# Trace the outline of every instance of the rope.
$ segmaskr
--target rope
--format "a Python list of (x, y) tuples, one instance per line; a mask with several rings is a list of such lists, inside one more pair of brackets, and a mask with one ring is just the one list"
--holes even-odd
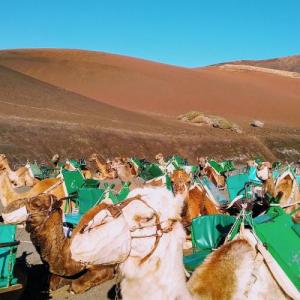
[(32, 241), (19, 240), (21, 241), (18, 242), (23, 243), (33, 244)]
[(52, 186), (48, 188), (48, 189), (43, 192), (45, 194), (47, 194), (58, 186), (63, 183), (63, 179), (61, 179), (61, 180)]

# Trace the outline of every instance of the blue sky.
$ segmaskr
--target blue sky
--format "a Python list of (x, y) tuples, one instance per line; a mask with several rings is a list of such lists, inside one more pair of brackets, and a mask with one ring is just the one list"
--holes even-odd
[(227, 61), (243, 59), (261, 59), (300, 54), (300, 0), (224, 0), (214, 1), (140, 0), (38, 0), (0, 0), (0, 49), (23, 48), (71, 48), (95, 50), (132, 56), (182, 66), (200, 66)]

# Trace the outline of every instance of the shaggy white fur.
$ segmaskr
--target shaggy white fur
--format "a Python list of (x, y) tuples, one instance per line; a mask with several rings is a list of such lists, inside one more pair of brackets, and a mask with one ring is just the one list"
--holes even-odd
[[(136, 238), (132, 240), (132, 249), (129, 258), (119, 266), (123, 276), (121, 286), (122, 296), (124, 300), (129, 299), (153, 300), (160, 299), (190, 299), (191, 297), (186, 287), (184, 267), (182, 260), (182, 250), (185, 239), (185, 233), (181, 223), (177, 221), (174, 223), (171, 231), (163, 234), (160, 239), (157, 247), (148, 259), (141, 263), (141, 260), (150, 253), (155, 244), (155, 237)], [(185, 195), (179, 195), (175, 196), (165, 188), (152, 188), (134, 189), (127, 197), (134, 197), (138, 195), (152, 208), (158, 213), (163, 229), (170, 227), (170, 220), (179, 220), (180, 213), (183, 205)], [(123, 209), (123, 213), (131, 228), (137, 221), (136, 215), (146, 219), (153, 220), (153, 209), (147, 209), (142, 205), (137, 205), (137, 201)], [(155, 227), (150, 223), (148, 227), (134, 232), (134, 235), (144, 236), (153, 234)]]

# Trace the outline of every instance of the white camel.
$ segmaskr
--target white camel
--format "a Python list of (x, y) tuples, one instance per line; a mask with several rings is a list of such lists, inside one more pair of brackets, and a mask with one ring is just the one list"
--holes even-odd
[[(198, 299), (285, 299), (289, 298), (282, 290), (274, 279), (261, 256), (249, 242), (244, 239), (235, 240), (226, 244), (211, 254), (201, 266), (197, 268), (188, 283), (186, 282), (184, 266), (182, 261), (183, 253), (183, 244), (185, 240), (185, 233), (180, 222), (176, 221), (166, 230), (162, 230), (158, 244), (154, 249), (155, 237), (146, 237), (154, 233), (147, 228), (141, 228), (139, 234), (142, 238), (134, 239), (129, 257), (119, 266), (122, 274), (121, 290), (123, 299), (140, 299), (144, 300), (161, 299), (181, 300)], [(161, 216), (161, 220), (175, 220), (179, 214), (185, 197), (185, 192), (174, 196), (170, 193), (164, 191), (154, 194), (150, 191), (144, 190), (149, 196), (142, 198)], [(129, 206), (122, 210), (126, 220), (132, 220), (130, 226), (134, 226), (137, 216), (143, 215), (141, 210), (140, 212)], [(141, 194), (143, 190), (136, 190), (131, 193), (131, 197)]]

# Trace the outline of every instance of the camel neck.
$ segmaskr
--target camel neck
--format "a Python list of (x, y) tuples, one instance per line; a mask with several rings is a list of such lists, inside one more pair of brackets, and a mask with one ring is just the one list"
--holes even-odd
[[(32, 222), (28, 221), (28, 228), (33, 228), (30, 231), (31, 238), (33, 243), (37, 248), (40, 254), (42, 259), (48, 263), (54, 259), (59, 260), (59, 257), (54, 257), (59, 253), (60, 253), (63, 246), (65, 237), (63, 232), (62, 211), (60, 210), (53, 212), (47, 217), (43, 214), (39, 214), (33, 215)], [(48, 251), (49, 249), (53, 249), (53, 251)]]
[[(2, 201), (2, 204), (5, 206), (10, 202), (14, 200), (19, 198), (18, 195), (18, 193), (14, 190), (8, 177), (7, 173), (4, 173), (0, 178), (0, 193)], [(4, 202), (6, 203), (3, 203)]]
[(102, 164), (98, 158), (97, 156), (95, 159), (95, 161), (98, 167), (102, 172), (105, 171), (106, 171), (106, 169), (104, 165)]
[(263, 184), (264, 190), (265, 193), (269, 193), (273, 197), (275, 197), (275, 186), (274, 182), (272, 178), (268, 178)]
[(12, 169), (10, 167), (7, 159), (3, 159), (1, 162), (2, 166), (3, 165), (5, 169), (5, 171), (10, 172), (12, 172)]

